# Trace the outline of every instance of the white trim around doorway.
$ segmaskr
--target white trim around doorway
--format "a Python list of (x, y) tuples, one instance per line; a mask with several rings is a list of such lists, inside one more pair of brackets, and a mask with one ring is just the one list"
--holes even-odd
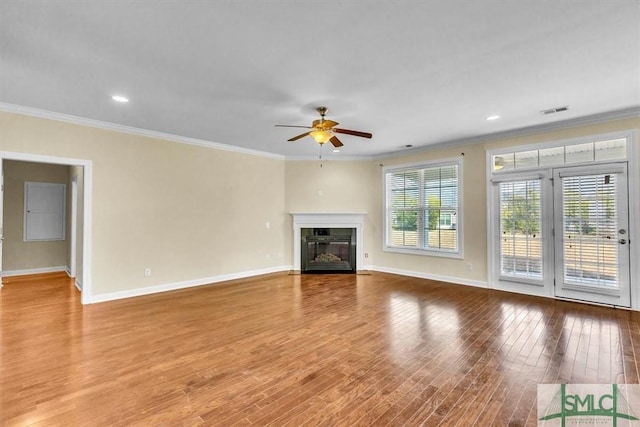
[(84, 173), (83, 222), (83, 260), (82, 279), (79, 281), (82, 283), (81, 304), (89, 304), (93, 302), (92, 277), (92, 246), (91, 248), (92, 237), (92, 161), (90, 160), (49, 156), (16, 152), (0, 151), (0, 161), (9, 160), (26, 161), (31, 162), (83, 167)]

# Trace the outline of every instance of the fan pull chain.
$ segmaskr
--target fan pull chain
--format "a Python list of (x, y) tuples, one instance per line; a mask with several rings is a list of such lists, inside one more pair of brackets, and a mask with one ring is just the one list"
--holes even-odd
[(319, 154), (320, 168), (323, 168), (322, 157), (322, 148), (324, 144), (320, 144), (319, 150)]

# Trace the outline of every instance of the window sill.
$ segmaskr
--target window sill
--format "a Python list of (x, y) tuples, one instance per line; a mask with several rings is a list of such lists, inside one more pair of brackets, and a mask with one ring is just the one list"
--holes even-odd
[(411, 248), (406, 248), (392, 247), (384, 246), (383, 251), (387, 252), (407, 254), (425, 256), (441, 257), (445, 258), (458, 259), (463, 259), (462, 251), (458, 252), (451, 252), (428, 250), (417, 249)]
[(499, 275), (499, 282), (507, 282), (523, 284), (539, 286), (541, 287), (545, 285), (543, 279), (531, 279), (523, 277), (513, 276)]

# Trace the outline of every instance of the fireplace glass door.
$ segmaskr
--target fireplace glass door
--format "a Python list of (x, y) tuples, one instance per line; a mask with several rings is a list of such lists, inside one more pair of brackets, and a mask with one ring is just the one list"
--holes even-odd
[(356, 268), (355, 263), (355, 235), (308, 235), (303, 237), (302, 254), (302, 271), (307, 272), (355, 272)]

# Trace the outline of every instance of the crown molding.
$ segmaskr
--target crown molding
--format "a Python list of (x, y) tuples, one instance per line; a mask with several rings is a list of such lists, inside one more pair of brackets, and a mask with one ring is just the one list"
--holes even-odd
[[(371, 161), (388, 159), (441, 149), (493, 141), (501, 139), (518, 137), (581, 126), (596, 124), (613, 120), (640, 117), (640, 105), (634, 107), (549, 123), (471, 137), (440, 142), (409, 150), (394, 151), (370, 156), (334, 156), (321, 159), (325, 161)], [(180, 143), (280, 160), (301, 161), (319, 161), (317, 156), (287, 156), (199, 139), (149, 130), (86, 118), (8, 103), (0, 102), (0, 111), (65, 122), (74, 124), (170, 141)]]
[(494, 141), (502, 139), (518, 137), (547, 132), (601, 123), (609, 121), (630, 118), (640, 118), (640, 105), (628, 108), (555, 122), (515, 129), (472, 137), (445, 141), (410, 150), (396, 151), (372, 156), (373, 160), (381, 160), (405, 156), (439, 149), (456, 147)]
[(186, 144), (256, 156), (280, 160), (286, 160), (285, 156), (257, 150), (250, 149), (193, 138), (176, 135), (144, 129), (107, 122), (71, 115), (33, 108), (19, 105), (0, 102), (0, 111), (19, 114), (58, 121), (85, 126), (106, 130), (159, 139)]
[(336, 156), (319, 158), (318, 156), (287, 156), (285, 160), (292, 161), (304, 161), (327, 162), (355, 161), (371, 161), (374, 159), (373, 156), (342, 156), (338, 155)]

